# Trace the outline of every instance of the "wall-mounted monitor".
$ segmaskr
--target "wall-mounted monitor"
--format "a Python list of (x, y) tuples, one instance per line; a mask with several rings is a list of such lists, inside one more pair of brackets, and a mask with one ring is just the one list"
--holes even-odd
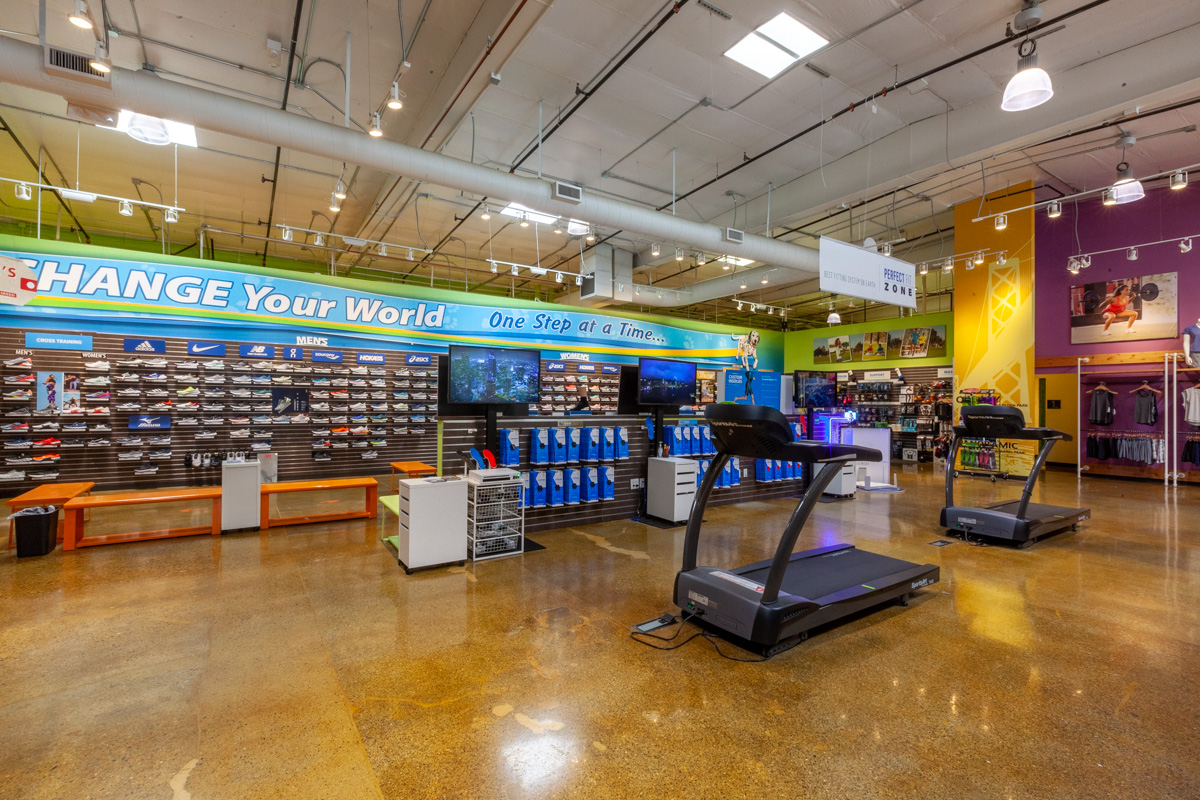
[(639, 362), (638, 383), (638, 404), (649, 406), (673, 406), (695, 405), (697, 385), (696, 367), (694, 363), (648, 358), (641, 358)]
[(468, 346), (449, 346), (448, 401), (454, 404), (476, 404), (497, 405), (539, 402), (540, 351)]

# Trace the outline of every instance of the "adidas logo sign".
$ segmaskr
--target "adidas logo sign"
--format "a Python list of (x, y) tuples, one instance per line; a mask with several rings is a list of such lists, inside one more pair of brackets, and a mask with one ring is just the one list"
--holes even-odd
[(135, 351), (140, 352), (154, 352), (154, 348), (152, 344), (148, 341), (144, 341), (135, 347)]

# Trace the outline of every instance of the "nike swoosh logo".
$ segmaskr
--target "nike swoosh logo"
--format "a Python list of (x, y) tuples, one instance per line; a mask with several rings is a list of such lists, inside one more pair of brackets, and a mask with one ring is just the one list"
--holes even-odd
[(210, 345), (201, 347), (193, 344), (191, 352), (194, 353), (201, 353), (217, 349), (222, 345)]

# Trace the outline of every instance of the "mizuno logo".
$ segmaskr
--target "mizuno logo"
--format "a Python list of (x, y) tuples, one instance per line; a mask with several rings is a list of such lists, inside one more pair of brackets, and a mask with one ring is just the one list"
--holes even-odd
[(203, 346), (197, 345), (192, 345), (191, 353), (202, 353), (217, 349), (222, 345), (207, 345)]

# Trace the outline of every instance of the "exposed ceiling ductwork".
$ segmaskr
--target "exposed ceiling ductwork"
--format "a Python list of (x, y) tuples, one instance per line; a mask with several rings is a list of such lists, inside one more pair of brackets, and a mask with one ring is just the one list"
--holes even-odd
[(815, 250), (761, 236), (746, 235), (744, 243), (731, 245), (723, 239), (724, 229), (585, 192), (581, 203), (573, 204), (554, 200), (552, 183), (535, 178), (518, 176), (394, 142), (370, 137), (358, 132), (230, 96), (166, 80), (149, 73), (113, 68), (109, 90), (48, 74), (44, 69), (42, 48), (33, 44), (7, 40), (0, 50), (0, 80), (63, 97), (88, 107), (124, 109), (192, 124), (196, 127), (353, 164), (486, 196), (501, 198), (547, 213), (587, 220), (593, 225), (621, 229), (689, 248), (711, 252), (732, 252), (738, 256), (794, 270), (808, 276), (816, 273), (818, 260)]

